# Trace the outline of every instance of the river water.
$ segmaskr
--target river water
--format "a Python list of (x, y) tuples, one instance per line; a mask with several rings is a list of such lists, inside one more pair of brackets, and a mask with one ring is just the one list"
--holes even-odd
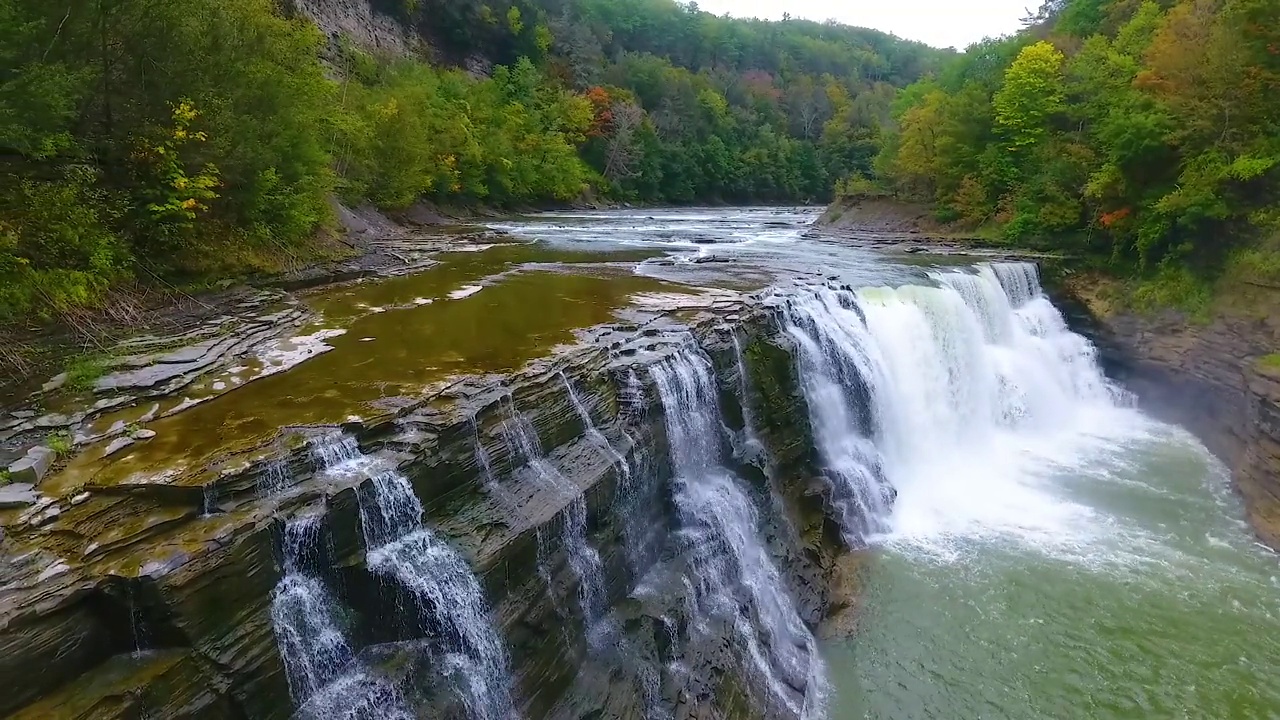
[[(956, 268), (970, 261), (899, 254), (811, 236), (805, 230), (817, 213), (806, 208), (558, 213), (515, 220), (503, 227), (518, 236), (572, 248), (663, 248), (669, 254), (637, 263), (635, 273), (662, 279), (734, 287), (784, 287), (792, 317), (818, 317), (795, 327), (832, 333), (826, 342), (863, 364), (873, 416), (847, 433), (873, 474), (896, 488), (896, 502), (870, 527), (872, 548), (858, 633), (852, 639), (827, 642), (823, 652), (833, 696), (826, 713), (832, 718), (1280, 718), (1280, 583), (1276, 557), (1253, 541), (1223, 467), (1189, 433), (1147, 417), (1102, 377), (1085, 341), (1067, 329), (1025, 270)], [(847, 293), (848, 299), (822, 302), (823, 293)]]

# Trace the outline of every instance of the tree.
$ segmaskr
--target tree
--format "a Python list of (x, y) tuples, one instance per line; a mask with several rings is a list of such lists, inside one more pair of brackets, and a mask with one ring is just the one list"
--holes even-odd
[(1023, 49), (1005, 73), (1003, 84), (993, 97), (996, 125), (1006, 140), (1010, 152), (1025, 152), (1042, 141), (1048, 135), (1050, 119), (1064, 110), (1064, 99), (1063, 54), (1046, 41), (1040, 41)]

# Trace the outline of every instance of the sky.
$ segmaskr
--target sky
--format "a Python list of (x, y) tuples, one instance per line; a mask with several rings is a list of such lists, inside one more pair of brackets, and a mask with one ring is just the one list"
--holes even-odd
[(717, 14), (778, 20), (787, 11), (794, 17), (820, 21), (833, 19), (848, 25), (873, 28), (938, 47), (955, 47), (960, 50), (987, 36), (998, 36), (1021, 28), (1020, 20), (1040, 5), (1040, 0), (876, 0), (698, 0), (699, 9)]

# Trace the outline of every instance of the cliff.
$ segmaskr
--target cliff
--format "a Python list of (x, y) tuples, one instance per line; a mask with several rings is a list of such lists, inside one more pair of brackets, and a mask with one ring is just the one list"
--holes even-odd
[(1231, 288), (1229, 298), (1219, 298), (1209, 321), (1172, 310), (1143, 314), (1115, 309), (1107, 300), (1107, 280), (1088, 276), (1069, 276), (1063, 290), (1081, 302), (1090, 314), (1088, 331), (1098, 344), (1108, 369), (1136, 394), (1144, 408), (1193, 432), (1226, 464), (1244, 501), (1249, 519), (1261, 539), (1273, 548), (1280, 548), (1280, 371), (1266, 359), (1280, 347), (1280, 316), (1269, 310), (1275, 305), (1274, 291), (1263, 288)]
[[(642, 314), (635, 325), (598, 325), (576, 343), (511, 374), (464, 376), (433, 395), (396, 401), (385, 413), (335, 426), (290, 426), (250, 445), (225, 443), (208, 465), (116, 483), (99, 476), (82, 486), (39, 485), (39, 501), (0, 511), (6, 572), (0, 580), (0, 680), (12, 690), (0, 699), (0, 714), (17, 718), (286, 718), (301, 700), (304, 716), (326, 717), (325, 698), (299, 690), (309, 659), (288, 656), (292, 582), (314, 579), (332, 598), (297, 596), (309, 615), (322, 615), (316, 604), (333, 604), (333, 624), (371, 683), (385, 676), (421, 695), (397, 698), (421, 717), (460, 717), (459, 690), (441, 692), (443, 646), (457, 645), (449, 609), (369, 563), (390, 517), (379, 485), (389, 473), (406, 480), (423, 512), (415, 527), (428, 528), (472, 568), (506, 647), (517, 710), (527, 717), (565, 718), (665, 716), (711, 718), (789, 717), (815, 689), (793, 675), (774, 693), (767, 692), (741, 655), (743, 627), (697, 616), (702, 590), (678, 585), (644, 591), (660, 554), (687, 553), (686, 564), (703, 562), (697, 548), (672, 539), (692, 527), (673, 493), (669, 417), (652, 369), (690, 352), (709, 359), (723, 431), (724, 463), (766, 502), (759, 522), (799, 615), (810, 627), (846, 625), (856, 578), (819, 479), (808, 416), (788, 341), (772, 311), (749, 302), (720, 300), (714, 309), (684, 309), (681, 323), (662, 313)], [(600, 618), (590, 615), (580, 549), (598, 549)], [(727, 565), (729, 582), (710, 591), (734, 595), (748, 618), (768, 611)], [(292, 536), (310, 517), (317, 528), (301, 557)], [(338, 473), (351, 460), (386, 472)], [(791, 650), (803, 656), (816, 651), (810, 640)], [(582, 538), (566, 530), (578, 521)], [(745, 450), (750, 435), (760, 452)], [(314, 636), (306, 652), (319, 654)]]

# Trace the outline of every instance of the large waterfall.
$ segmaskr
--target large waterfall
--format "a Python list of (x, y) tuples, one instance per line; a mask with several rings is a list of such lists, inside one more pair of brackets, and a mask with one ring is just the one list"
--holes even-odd
[(693, 633), (713, 633), (715, 624), (728, 624), (737, 636), (747, 671), (767, 693), (766, 701), (777, 705), (773, 712), (798, 717), (819, 716), (825, 678), (813, 636), (800, 618), (780, 574), (760, 539), (760, 519), (756, 508), (740, 485), (741, 481), (721, 463), (722, 426), (709, 359), (693, 344), (651, 370), (664, 408), (674, 474), (673, 492), (679, 523), (677, 545), (688, 565), (682, 579), (692, 606)]
[[(861, 540), (915, 533), (911, 523), (941, 521), (986, 503), (989, 507), (1014, 501), (999, 494), (1023, 489), (993, 486), (988, 478), (1018, 476), (988, 467), (975, 473), (975, 457), (993, 463), (1018, 461), (994, 450), (1008, 433), (1048, 437), (1061, 428), (1073, 426), (1090, 407), (1112, 405), (1120, 395), (1101, 374), (1091, 344), (1067, 328), (1065, 321), (1041, 291), (1035, 266), (1028, 263), (981, 265), (975, 272), (955, 271), (930, 273), (934, 284), (858, 289), (819, 287), (800, 290), (784, 302), (788, 330), (799, 346), (799, 363), (817, 440), (847, 538)], [(889, 511), (894, 492), (909, 493), (912, 500), (932, 498), (909, 506), (934, 518)]]

